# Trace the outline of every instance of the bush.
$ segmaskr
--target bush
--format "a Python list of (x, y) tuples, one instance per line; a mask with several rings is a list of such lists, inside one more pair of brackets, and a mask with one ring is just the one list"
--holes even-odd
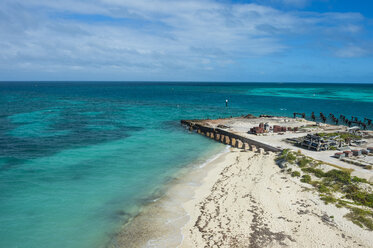
[(324, 193), (328, 193), (330, 191), (328, 187), (322, 184), (321, 183), (318, 187), (319, 192)]
[(324, 176), (329, 178), (336, 182), (338, 182), (348, 185), (346, 184), (350, 184), (351, 180), (350, 173), (346, 171), (343, 171), (334, 169), (329, 171), (324, 175)]
[(345, 217), (352, 221), (355, 224), (361, 227), (366, 227), (370, 230), (373, 230), (373, 220), (372, 222), (373, 213), (370, 211), (363, 210), (358, 208), (352, 208), (350, 213), (346, 214)]
[(302, 158), (298, 161), (298, 166), (302, 168), (303, 167), (304, 167), (312, 161), (310, 160), (305, 157), (304, 157)]
[(346, 192), (346, 198), (351, 199), (357, 203), (358, 203), (365, 206), (373, 208), (373, 193), (369, 193), (362, 191), (355, 185), (348, 185), (344, 190), (345, 194)]
[(368, 182), (366, 179), (362, 178), (361, 178), (354, 176), (352, 179), (353, 182), (365, 183), (369, 183)]
[(291, 151), (288, 149), (284, 149), (281, 153), (276, 159), (276, 161), (285, 160), (286, 160), (287, 154)]
[(307, 175), (303, 175), (301, 181), (302, 182), (306, 183), (310, 183), (311, 181), (311, 176)]
[(294, 162), (296, 159), (296, 157), (293, 153), (289, 152), (289, 154), (288, 152), (285, 158), (286, 161), (292, 163), (290, 162)]
[(303, 168), (302, 171), (311, 173), (315, 175), (316, 177), (320, 178), (325, 176), (325, 174), (322, 170), (309, 167), (310, 168)]
[(292, 177), (300, 177), (301, 174), (299, 173), (301, 172), (295, 171), (294, 170), (291, 174)]
[(363, 137), (361, 136), (348, 133), (318, 133), (317, 135), (321, 137), (328, 137), (326, 138), (332, 137), (336, 137), (336, 136), (344, 140), (348, 139), (355, 140), (359, 140)]
[(329, 203), (335, 203), (337, 200), (333, 197), (329, 195), (325, 195), (321, 197), (321, 201), (322, 199), (327, 206)]
[(341, 208), (347, 206), (347, 203), (344, 201), (339, 199), (337, 203), (336, 202), (336, 206), (337, 208)]

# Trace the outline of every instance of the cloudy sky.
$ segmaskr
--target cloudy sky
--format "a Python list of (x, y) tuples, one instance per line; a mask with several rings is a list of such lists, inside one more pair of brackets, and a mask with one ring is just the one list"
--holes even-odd
[(373, 0), (255, 0), (251, 1), (239, 0), (232, 1), (226, 0), (0, 0), (0, 80), (59, 80), (188, 81), (305, 82), (342, 82), (373, 83)]

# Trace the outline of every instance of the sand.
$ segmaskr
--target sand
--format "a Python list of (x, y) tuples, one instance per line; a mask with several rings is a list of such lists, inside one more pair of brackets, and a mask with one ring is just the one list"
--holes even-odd
[(325, 205), (314, 191), (309, 186), (286, 174), (280, 172), (280, 168), (274, 162), (274, 154), (262, 154), (244, 151), (236, 149), (230, 151), (202, 168), (195, 168), (176, 180), (162, 199), (149, 206), (127, 226), (123, 230), (118, 236), (115, 247), (178, 247), (182, 248), (193, 247), (320, 247), (372, 247), (373, 241), (373, 233), (357, 226), (343, 217), (348, 211), (344, 208), (339, 209), (332, 205)]
[[(310, 133), (337, 131), (346, 131), (347, 127), (343, 126), (327, 125), (320, 124), (322, 126), (308, 129), (308, 132), (286, 132), (281, 135), (275, 133), (271, 133), (263, 135), (255, 135), (247, 133), (251, 127), (257, 126), (261, 123), (269, 123), (270, 126), (279, 125), (289, 127), (298, 127), (317, 124), (314, 122), (299, 118), (280, 117), (264, 118), (258, 118), (250, 119), (239, 117), (235, 118), (209, 120), (203, 120), (201, 121), (204, 125), (211, 126), (216, 128), (219, 124), (230, 126), (225, 130), (239, 135), (256, 141), (268, 145), (282, 149), (291, 149), (295, 151), (300, 151), (305, 155), (317, 160), (319, 160), (342, 167), (349, 169), (353, 169), (352, 176), (356, 176), (367, 179), (368, 181), (373, 182), (373, 170), (369, 170), (359, 166), (349, 163), (343, 161), (334, 157), (334, 155), (337, 151), (330, 150), (319, 152), (306, 149), (302, 147), (298, 147), (286, 142), (285, 139), (290, 138), (296, 138), (303, 137)], [(373, 138), (366, 138), (367, 143), (363, 147), (355, 146), (350, 146), (351, 150), (364, 148), (373, 146)], [(372, 156), (365, 156), (361, 158), (366, 162), (370, 162), (373, 161)]]

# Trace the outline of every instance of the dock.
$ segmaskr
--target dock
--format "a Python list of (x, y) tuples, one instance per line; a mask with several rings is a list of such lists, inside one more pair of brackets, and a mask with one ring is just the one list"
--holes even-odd
[(194, 131), (201, 135), (205, 136), (227, 145), (238, 148), (252, 151), (265, 152), (280, 152), (283, 150), (272, 146), (243, 136), (235, 132), (231, 131), (223, 130), (222, 128), (214, 127), (210, 127), (203, 124), (203, 121), (199, 120), (181, 120), (181, 124), (187, 127), (190, 131)]

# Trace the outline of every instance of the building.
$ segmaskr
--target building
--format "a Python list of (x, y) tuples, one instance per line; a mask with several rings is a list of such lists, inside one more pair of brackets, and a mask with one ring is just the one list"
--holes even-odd
[(345, 153), (341, 152), (337, 152), (339, 153), (335, 153), (334, 156), (334, 157), (339, 158), (337, 159), (344, 158), (345, 157)]
[(259, 134), (264, 133), (264, 128), (260, 127), (254, 127), (250, 129), (250, 132), (254, 134)]
[(351, 151), (345, 151), (343, 152), (345, 155), (345, 157), (352, 157), (353, 156), (353, 152)]
[(315, 135), (308, 134), (303, 140), (300, 144), (301, 146), (305, 147), (310, 150), (314, 150), (319, 151), (328, 150), (329, 148), (329, 142), (323, 139), (322, 137)]
[(361, 156), (362, 153), (361, 150), (352, 150), (353, 155), (356, 156)]

